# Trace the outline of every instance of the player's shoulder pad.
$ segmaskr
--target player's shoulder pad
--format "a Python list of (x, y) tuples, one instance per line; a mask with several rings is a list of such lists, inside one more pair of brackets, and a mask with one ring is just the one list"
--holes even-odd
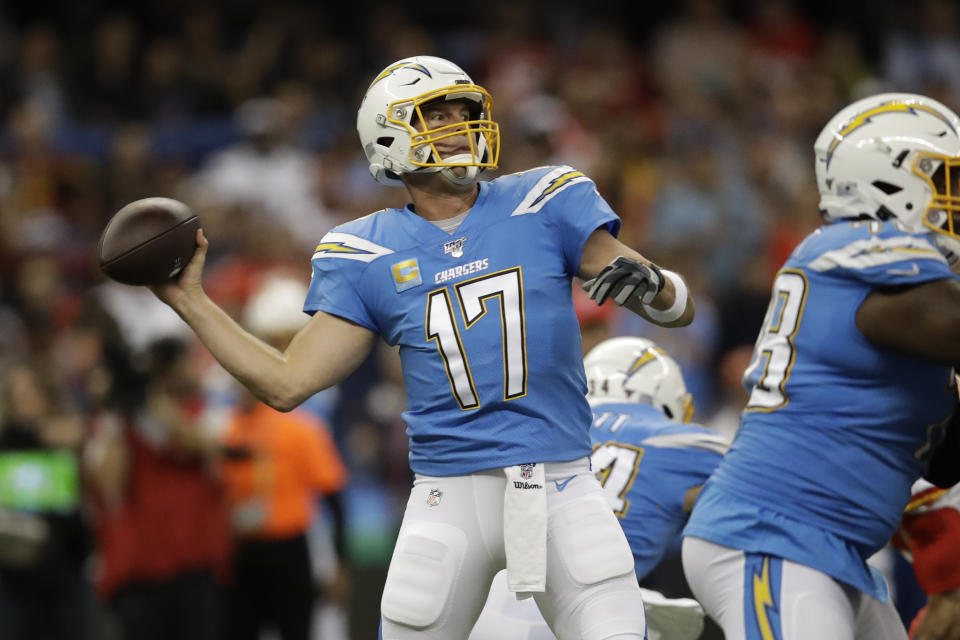
[(525, 171), (504, 176), (493, 181), (496, 187), (513, 193), (520, 200), (509, 215), (514, 216), (537, 213), (550, 201), (574, 185), (584, 183), (594, 184), (592, 180), (582, 172), (567, 165), (538, 167)]
[(369, 263), (380, 257), (394, 253), (396, 249), (386, 245), (392, 223), (391, 216), (397, 213), (391, 209), (385, 209), (343, 224), (338, 226), (322, 237), (313, 254), (312, 260), (331, 258)]
[(868, 269), (906, 261), (932, 261), (945, 264), (946, 260), (927, 234), (911, 232), (895, 221), (848, 221), (825, 225), (806, 238), (794, 253), (795, 259), (813, 271), (824, 272), (835, 270), (855, 271)]
[(693, 449), (711, 452), (721, 455), (725, 455), (731, 443), (719, 434), (699, 425), (670, 423), (671, 424), (655, 431), (641, 442), (640, 446), (651, 446), (663, 448)]

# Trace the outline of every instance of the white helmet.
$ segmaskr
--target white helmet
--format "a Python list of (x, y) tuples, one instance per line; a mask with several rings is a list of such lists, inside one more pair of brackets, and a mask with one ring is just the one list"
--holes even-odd
[(934, 238), (942, 250), (958, 253), (960, 246), (960, 216), (954, 219), (960, 208), (960, 117), (939, 102), (921, 95), (902, 93), (887, 93), (864, 98), (846, 107), (833, 117), (819, 135), (814, 145), (816, 178), (821, 197), (820, 207), (823, 217), (830, 222), (853, 219), (896, 219), (912, 232), (935, 231)]
[[(416, 56), (401, 60), (385, 68), (373, 81), (366, 93), (358, 112), (357, 129), (373, 176), (381, 184), (402, 186), (399, 176), (404, 173), (441, 171), (445, 177), (459, 184), (472, 182), (483, 168), (496, 168), (499, 154), (499, 126), (492, 118), (492, 98), (486, 90), (475, 84), (465, 72), (456, 65), (441, 58), (429, 56)], [(420, 110), (424, 104), (435, 100), (468, 100), (471, 107), (471, 120), (419, 131), (414, 126), (425, 121)], [(442, 158), (434, 144), (441, 140), (466, 133), (471, 152)], [(458, 177), (450, 167), (466, 167), (466, 174)]]
[(619, 337), (606, 340), (595, 347), (584, 357), (584, 366), (588, 384), (587, 398), (592, 406), (605, 403), (629, 402), (648, 404), (659, 409), (673, 421), (688, 422), (693, 416), (692, 396), (687, 390), (678, 364), (651, 340), (632, 337)]

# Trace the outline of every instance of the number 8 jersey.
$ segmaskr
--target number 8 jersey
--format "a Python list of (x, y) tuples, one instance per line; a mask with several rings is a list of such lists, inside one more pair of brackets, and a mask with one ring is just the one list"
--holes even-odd
[(586, 176), (567, 166), (540, 168), (479, 183), (478, 199), (454, 234), (447, 233), (407, 208), (383, 210), (335, 228), (322, 239), (312, 258), (313, 276), (304, 307), (305, 312), (325, 311), (377, 332), (389, 345), (399, 345), (407, 397), (403, 418), (408, 426), (411, 468), (418, 473), (440, 476), (455, 475), (528, 462), (566, 461), (589, 455), (591, 412), (585, 398), (586, 389), (579, 330), (571, 298), (571, 278), (577, 273), (583, 244), (594, 230), (603, 226), (616, 236), (620, 221)]
[(828, 224), (812, 234), (795, 250), (775, 279), (771, 301), (744, 383), (751, 393), (732, 447), (706, 485), (684, 532), (725, 546), (782, 557), (810, 566), (884, 600), (886, 591), (882, 580), (865, 565), (864, 560), (886, 544), (898, 525), (914, 480), (922, 473), (929, 426), (941, 420), (957, 402), (949, 367), (895, 353), (872, 344), (857, 328), (854, 316), (872, 290), (956, 277), (926, 235), (907, 234), (888, 221)]

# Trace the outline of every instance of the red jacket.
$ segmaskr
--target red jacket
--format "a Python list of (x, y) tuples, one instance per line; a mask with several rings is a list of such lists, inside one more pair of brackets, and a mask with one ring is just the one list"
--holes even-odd
[(134, 582), (165, 579), (187, 571), (210, 569), (222, 577), (229, 567), (230, 535), (225, 497), (219, 484), (208, 471), (204, 462), (155, 447), (128, 425), (124, 432), (130, 455), (130, 469), (121, 505), (108, 505), (95, 495), (96, 531), (101, 563), (96, 587), (103, 597), (110, 597), (117, 589)]

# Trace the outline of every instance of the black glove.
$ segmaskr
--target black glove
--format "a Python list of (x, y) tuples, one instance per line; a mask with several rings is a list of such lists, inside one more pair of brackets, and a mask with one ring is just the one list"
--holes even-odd
[(603, 269), (596, 277), (584, 283), (582, 287), (597, 304), (602, 305), (611, 295), (616, 304), (622, 306), (635, 292), (643, 304), (650, 304), (663, 288), (664, 278), (660, 270), (653, 264), (647, 265), (622, 256), (617, 258)]

